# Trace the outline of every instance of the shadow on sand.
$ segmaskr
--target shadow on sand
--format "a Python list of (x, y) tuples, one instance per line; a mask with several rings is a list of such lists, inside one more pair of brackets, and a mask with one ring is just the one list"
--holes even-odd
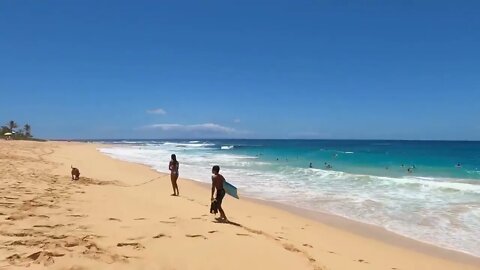
[(219, 219), (214, 220), (216, 221), (211, 221), (214, 223), (221, 224), (234, 225), (232, 226), (242, 227), (243, 229), (243, 225), (241, 225), (241, 224), (230, 221), (227, 220), (227, 221)]

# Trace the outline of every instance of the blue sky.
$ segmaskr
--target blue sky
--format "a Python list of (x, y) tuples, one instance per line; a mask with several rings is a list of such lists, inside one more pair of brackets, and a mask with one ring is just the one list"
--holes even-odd
[(0, 11), (0, 123), (13, 119), (20, 123), (30, 123), (36, 136), (50, 138), (280, 138), (437, 139), (459, 139), (480, 140), (480, 2), (476, 1), (86, 1), (25, 1), (1, 1)]

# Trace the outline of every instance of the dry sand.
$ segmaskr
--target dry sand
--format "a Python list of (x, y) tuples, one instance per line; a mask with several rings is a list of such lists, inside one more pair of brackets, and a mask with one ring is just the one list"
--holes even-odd
[[(0, 141), (0, 269), (108, 269), (357, 269), (436, 269), (480, 269), (480, 264), (477, 258), (446, 251), (437, 252), (419, 245), (402, 243), (380, 232), (372, 237), (366, 234), (353, 223), (345, 223), (341, 226), (335, 226), (336, 222), (323, 222), (294, 214), (286, 210), (249, 200), (236, 200), (228, 196), (223, 203), (232, 224), (218, 223), (209, 212), (210, 189), (189, 180), (179, 179), (180, 197), (171, 197), (171, 187), (168, 175), (161, 174), (141, 165), (114, 160), (98, 152), (94, 144), (58, 142), (26, 142)], [(81, 180), (72, 182), (69, 169), (72, 164), (81, 170)]]

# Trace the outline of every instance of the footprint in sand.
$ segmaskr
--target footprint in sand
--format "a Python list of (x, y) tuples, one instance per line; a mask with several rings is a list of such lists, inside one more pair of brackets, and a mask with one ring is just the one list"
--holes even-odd
[(102, 236), (101, 236), (93, 234), (90, 234), (85, 236), (80, 240), (84, 241), (88, 241), (93, 239), (102, 238), (104, 237)]
[(66, 254), (44, 251), (40, 251), (29, 255), (27, 257), (23, 258), (19, 255), (18, 254), (14, 254), (8, 257), (7, 256), (7, 260), (12, 264), (27, 263), (43, 264), (44, 266), (48, 266), (54, 263), (54, 257), (62, 257)]
[(6, 218), (6, 220), (13, 220), (11, 221), (21, 220), (26, 218), (30, 215), (24, 214), (16, 214), (12, 215)]
[(57, 240), (64, 239), (68, 237), (69, 236), (63, 235), (50, 235), (47, 237), (53, 239)]
[(313, 248), (313, 246), (309, 244), (303, 244), (304, 248), (305, 247)]
[(77, 214), (72, 214), (67, 216), (72, 217), (77, 217), (78, 218), (87, 217), (87, 215)]
[(79, 246), (81, 242), (79, 240), (73, 239), (75, 240), (70, 240), (65, 242), (64, 245), (64, 246), (68, 248), (70, 247), (74, 247)]
[(155, 239), (157, 239), (165, 237), (171, 238), (171, 237), (165, 234), (161, 233), (155, 236), (152, 237)]
[(203, 235), (195, 234), (187, 234), (184, 236), (191, 238), (202, 238), (206, 240), (208, 238), (204, 236)]
[(121, 262), (126, 263), (130, 257), (128, 256), (113, 254), (107, 251), (102, 249), (95, 244), (95, 243), (92, 242), (85, 246), (86, 250), (82, 252), (85, 255), (93, 259), (102, 261), (106, 263), (111, 264), (117, 262)]
[(10, 234), (8, 233), (4, 233), (6, 234), (1, 234), (5, 236), (16, 237), (25, 237), (32, 236), (32, 234), (26, 233), (14, 233)]
[(133, 248), (138, 250), (140, 249), (144, 249), (145, 247), (139, 243), (137, 242), (133, 242), (129, 243), (119, 243), (118, 242), (117, 247), (127, 247), (125, 246), (133, 247)]
[(362, 263), (369, 264), (369, 262), (362, 259), (359, 259), (355, 261), (358, 261), (356, 262)]
[(25, 246), (32, 247), (41, 245), (44, 242), (37, 240), (18, 240), (7, 244), (10, 246)]
[(143, 218), (137, 218), (133, 220), (139, 221), (146, 220), (148, 219), (141, 217)]
[(141, 240), (145, 238), (146, 237), (142, 236), (137, 236), (139, 237), (131, 237), (126, 239), (130, 241)]
[(240, 233), (235, 234), (238, 236), (250, 237), (252, 235)]
[(116, 218), (110, 218), (107, 220), (112, 221), (116, 221), (121, 222), (121, 220)]
[(177, 222), (173, 221), (160, 221), (160, 223), (169, 224), (174, 224)]
[(291, 244), (284, 244), (283, 247), (287, 250), (293, 252), (297, 252), (297, 253), (301, 252), (301, 251)]
[(39, 228), (55, 228), (65, 226), (62, 224), (57, 224), (55, 225), (35, 225), (32, 227)]

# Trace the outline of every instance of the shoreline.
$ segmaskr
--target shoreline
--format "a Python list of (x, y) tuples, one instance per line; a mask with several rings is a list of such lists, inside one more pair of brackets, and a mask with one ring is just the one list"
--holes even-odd
[[(431, 256), (439, 258), (447, 258), (450, 260), (462, 263), (466, 263), (480, 267), (480, 257), (464, 252), (439, 246), (432, 243), (425, 242), (399, 234), (382, 227), (347, 218), (339, 215), (302, 208), (303, 207), (290, 206), (283, 203), (246, 196), (239, 194), (242, 200), (275, 208), (292, 214), (301, 217), (329, 226), (341, 229), (351, 233), (365, 237), (388, 244), (407, 249), (412, 250)], [(145, 164), (118, 159), (101, 152), (98, 147), (115, 147), (118, 145), (112, 144), (100, 144), (93, 142), (98, 152), (103, 155), (114, 160), (140, 165), (162, 175), (168, 175), (168, 173), (159, 171)], [(179, 180), (190, 182), (208, 190), (210, 186), (209, 184), (195, 179), (185, 178), (180, 175)]]
[(378, 226), (354, 220), (333, 214), (325, 213), (298, 207), (290, 206), (280, 203), (252, 198), (246, 198), (257, 203), (261, 203), (278, 208), (302, 217), (305, 217), (329, 226), (333, 226), (352, 233), (389, 244), (423, 253), (424, 254), (441, 258), (447, 257), (450, 260), (464, 263), (466, 262), (471, 264), (480, 266), (480, 257), (478, 257), (468, 253), (442, 247), (415, 239), (410, 238)]
[[(445, 248), (404, 236), (375, 225), (365, 223), (334, 214), (326, 213), (288, 205), (282, 203), (271, 201), (245, 196), (239, 194), (241, 199), (254, 203), (276, 208), (300, 217), (306, 218), (316, 222), (352, 233), (361, 236), (403, 248), (413, 250), (431, 256), (439, 258), (445, 258), (462, 263), (466, 262), (472, 265), (480, 267), (480, 258), (471, 254), (455, 250)], [(205, 189), (209, 189), (209, 184), (192, 179), (179, 177), (179, 180), (188, 181)], [(167, 173), (161, 172), (140, 163), (128, 162), (144, 166), (160, 174), (168, 175)]]

